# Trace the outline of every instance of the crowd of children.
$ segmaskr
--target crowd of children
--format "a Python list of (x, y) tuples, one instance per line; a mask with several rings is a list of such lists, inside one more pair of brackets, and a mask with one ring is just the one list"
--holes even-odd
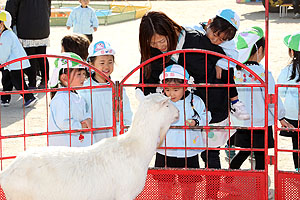
[[(264, 127), (265, 92), (263, 87), (251, 87), (245, 85), (260, 83), (249, 71), (225, 59), (210, 55), (200, 54), (174, 54), (164, 59), (159, 59), (146, 66), (140, 73), (140, 83), (147, 84), (169, 84), (162, 87), (140, 87), (145, 94), (160, 92), (169, 97), (180, 112), (180, 119), (171, 126), (189, 126), (191, 129), (170, 129), (161, 148), (156, 151), (155, 167), (200, 168), (199, 161), (199, 153), (208, 168), (221, 168), (219, 150), (208, 150), (204, 147), (212, 147), (217, 148), (226, 144), (244, 148), (265, 148), (264, 131), (247, 127)], [(61, 41), (63, 57), (56, 59), (52, 76), (49, 81), (49, 88), (64, 88), (69, 87), (73, 90), (62, 90), (51, 94), (49, 125), (49, 132), (58, 132), (69, 131), (69, 134), (57, 134), (49, 135), (49, 146), (88, 146), (104, 138), (113, 136), (111, 129), (100, 129), (106, 127), (112, 127), (114, 114), (112, 102), (112, 90), (108, 81), (114, 69), (115, 51), (106, 40), (93, 42), (92, 32), (97, 30), (98, 21), (94, 11), (88, 6), (89, 0), (80, 0), (81, 6), (74, 9), (69, 18), (67, 24), (68, 29), (73, 25), (75, 34), (65, 36)], [(141, 20), (139, 37), (141, 58), (142, 62), (150, 58), (168, 51), (193, 48), (211, 50), (228, 56), (242, 63), (264, 81), (265, 77), (265, 68), (261, 62), (265, 54), (265, 46), (264, 31), (259, 27), (254, 26), (237, 34), (240, 22), (237, 14), (230, 9), (223, 9), (218, 12), (214, 18), (191, 28), (183, 28), (161, 12), (148, 12)], [(11, 29), (11, 15), (5, 11), (0, 11), (0, 65), (23, 56), (27, 56), (16, 36)], [(279, 91), (284, 103), (278, 98), (278, 118), (283, 128), (299, 128), (299, 89), (291, 87), (280, 87)], [(298, 84), (300, 80), (300, 32), (284, 37), (284, 44), (289, 48), (289, 54), (292, 59), (291, 63), (281, 71), (278, 80), (279, 84)], [(28, 60), (9, 64), (1, 70), (3, 91), (11, 91), (14, 86), (18, 90), (28, 90), (21, 70), (30, 67)], [(268, 148), (274, 148), (273, 130), (274, 120), (274, 104), (270, 104), (268, 111)], [(240, 150), (230, 161), (230, 168), (239, 169), (248, 156), (251, 155), (251, 151)], [(130, 126), (132, 115), (129, 99), (124, 88), (123, 93), (123, 101), (124, 125)], [(246, 86), (240, 87), (228, 87), (211, 88), (199, 87), (193, 88), (177, 85), (194, 83), (229, 84), (238, 84)], [(206, 131), (194, 127), (201, 126), (228, 126), (230, 117), (233, 125), (240, 127), (233, 136), (230, 130), (220, 129), (213, 129)], [(292, 137), (293, 149), (299, 150), (299, 131), (280, 131), (281, 136)], [(263, 151), (253, 151), (256, 162), (255, 169), (261, 170), (265, 168), (265, 155)], [(31, 93), (24, 93), (25, 107), (33, 106), (37, 102), (37, 98)], [(268, 89), (270, 95), (275, 93), (275, 81), (270, 71), (268, 75)], [(1, 106), (9, 106), (10, 100), (10, 95), (1, 95)], [(296, 171), (300, 169), (300, 161), (299, 154), (295, 152), (293, 158)], [(210, 191), (218, 190), (218, 181), (214, 180), (207, 186)], [(190, 184), (186, 187), (188, 195), (195, 185)], [(95, 70), (87, 69), (84, 62), (92, 66)], [(97, 129), (90, 132), (77, 130), (87, 129)], [(80, 89), (80, 87), (92, 87), (89, 89)], [(207, 196), (212, 199), (216, 196)], [(192, 150), (187, 148), (197, 148)]]

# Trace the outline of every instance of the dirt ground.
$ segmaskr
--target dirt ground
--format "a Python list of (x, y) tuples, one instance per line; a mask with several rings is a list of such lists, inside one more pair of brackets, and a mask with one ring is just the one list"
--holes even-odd
[[(259, 26), (265, 29), (265, 13), (264, 8), (261, 3), (236, 3), (235, 0), (199, 0), (197, 1), (152, 1), (152, 10), (161, 11), (165, 12), (171, 18), (181, 25), (194, 25), (201, 21), (205, 21), (214, 16), (218, 9), (230, 8), (236, 11), (240, 16), (240, 30), (253, 26)], [(109, 41), (117, 53), (115, 70), (112, 75), (113, 79), (121, 81), (127, 74), (139, 64), (140, 60), (138, 41), (138, 35), (140, 19), (131, 21), (99, 27), (98, 31), (94, 35), (94, 40), (105, 40)], [(23, 110), (21, 104), (22, 99), (15, 95), (11, 104), (8, 108), (1, 108), (1, 135), (7, 135), (24, 133), (24, 128), (26, 133), (47, 131), (47, 113), (48, 105), (50, 100), (49, 95), (42, 94), (38, 94), (39, 101), (35, 108)], [(299, 25), (300, 19), (292, 19), (293, 13), (289, 8), (288, 17), (280, 18), (278, 13), (270, 13), (269, 34), (269, 52), (268, 56), (269, 64), (269, 68), (276, 80), (282, 68), (288, 64), (289, 60), (288, 51), (287, 47), (283, 43), (283, 37), (294, 32), (300, 31)], [(26, 139), (26, 147), (23, 146), (24, 139), (9, 139), (7, 142), (3, 140), (3, 156), (16, 155), (16, 153), (30, 147), (37, 146), (43, 146), (47, 143), (44, 137), (32, 137)], [(63, 36), (73, 31), (67, 31), (66, 27), (51, 27), (50, 42), (50, 46), (47, 50), (48, 54), (60, 54), (60, 41)], [(291, 153), (287, 153), (279, 157), (279, 168), (294, 171)], [(279, 148), (287, 148), (291, 149), (291, 139), (280, 137)], [(128, 91), (133, 109), (136, 108), (133, 89)], [(222, 167), (227, 169), (228, 165), (224, 158), (224, 153), (222, 153)], [(132, 82), (138, 82), (137, 73), (132, 76)], [(148, 2), (129, 2), (134, 5), (142, 5)], [(245, 170), (250, 167), (250, 162), (246, 162), (243, 166)], [(271, 165), (269, 173), (273, 180), (273, 168)], [(0, 0), (0, 6), (5, 4), (5, 0)], [(8, 162), (3, 162), (4, 168)], [(49, 63), (54, 63), (51, 59)], [(270, 154), (274, 153), (270, 150)]]

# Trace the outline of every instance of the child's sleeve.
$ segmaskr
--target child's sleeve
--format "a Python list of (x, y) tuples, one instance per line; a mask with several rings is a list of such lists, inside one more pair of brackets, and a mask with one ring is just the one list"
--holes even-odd
[[(288, 79), (287, 70), (285, 69), (283, 69), (280, 74), (277, 80), (277, 83), (280, 84), (286, 84)], [(278, 87), (278, 91), (280, 96), (283, 98), (285, 98), (288, 88), (289, 87)]]
[(200, 97), (196, 96), (194, 98), (194, 102), (195, 108), (198, 113), (200, 117), (199, 122), (199, 126), (204, 126), (208, 125), (206, 123), (206, 118), (208, 123), (209, 123), (211, 119), (211, 113), (208, 111), (206, 111), (206, 108), (204, 103)]
[(67, 21), (66, 26), (72, 27), (73, 25), (73, 23), (75, 15), (75, 11), (72, 11), (69, 16)]
[[(236, 60), (238, 60), (239, 53), (236, 48), (234, 40), (229, 40), (231, 41), (226, 41), (221, 44), (220, 47), (222, 47), (222, 48), (226, 55), (227, 56)], [(222, 59), (218, 60), (216, 65), (218, 66), (224, 70), (228, 70), (228, 65), (229, 67), (229, 68), (233, 68), (237, 65), (233, 62), (229, 62), (227, 59), (223, 58), (220, 58)]]
[(126, 125), (131, 125), (132, 121), (132, 114), (133, 116), (131, 109), (130, 102), (125, 90), (124, 88), (123, 90), (123, 109), (124, 113), (123, 111), (124, 123)]
[[(268, 93), (271, 94), (275, 94), (275, 81), (271, 72), (267, 73), (269, 74), (268, 89)], [(283, 104), (280, 97), (279, 99), (278, 97), (278, 119), (281, 119), (285, 117), (285, 109)], [(273, 113), (274, 111), (274, 104), (270, 104), (269, 107), (270, 110), (271, 108)]]
[(4, 35), (2, 35), (2, 45), (0, 45), (0, 64), (4, 64), (8, 59), (10, 55), (12, 50), (12, 46), (13, 42), (11, 38), (7, 37)]
[[(71, 117), (69, 117), (69, 103), (68, 103), (62, 99), (57, 99), (54, 101), (52, 101), (50, 106), (51, 110), (51, 114), (52, 114), (56, 124), (61, 130), (67, 130), (72, 129), (70, 130), (82, 129), (81, 122)], [(71, 123), (71, 128), (70, 126)]]
[(92, 9), (92, 20), (91, 18), (92, 22), (92, 26), (97, 28), (99, 26), (99, 22), (94, 9), (93, 11)]

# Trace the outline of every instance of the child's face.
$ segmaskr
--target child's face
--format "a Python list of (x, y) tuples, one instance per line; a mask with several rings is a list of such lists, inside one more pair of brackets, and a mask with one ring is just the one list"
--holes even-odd
[(185, 90), (183, 87), (166, 87), (165, 86), (164, 91), (166, 95), (166, 96), (171, 98), (171, 101), (176, 102), (180, 100), (184, 96)]
[(78, 87), (83, 86), (83, 84), (86, 78), (86, 71), (81, 69), (74, 69), (70, 74), (70, 87)]
[(91, 0), (79, 0), (80, 4), (81, 2), (82, 7), (84, 7), (88, 6), (88, 5), (90, 1)]
[(225, 33), (221, 32), (222, 33), (218, 32), (213, 32), (212, 29), (211, 30), (208, 26), (206, 33), (206, 35), (210, 40), (212, 44), (219, 45), (227, 40), (223, 39), (225, 38)]
[(154, 34), (151, 39), (150, 45), (152, 48), (156, 48), (160, 50), (161, 52), (165, 52), (168, 51), (168, 42), (167, 37), (162, 35), (156, 34)]
[[(92, 62), (92, 65), (97, 69), (103, 73), (108, 77), (110, 76), (114, 69), (114, 56), (110, 55), (103, 55), (101, 56), (97, 56), (93, 64)], [(95, 77), (98, 82), (106, 82), (106, 79), (101, 76), (100, 74), (96, 73)]]

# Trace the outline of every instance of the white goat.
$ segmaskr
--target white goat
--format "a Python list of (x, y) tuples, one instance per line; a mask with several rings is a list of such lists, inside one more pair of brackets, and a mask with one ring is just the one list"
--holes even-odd
[(163, 141), (164, 137), (171, 124), (179, 118), (179, 112), (175, 106), (170, 102), (168, 98), (160, 94), (151, 94), (141, 99), (139, 107), (134, 117), (133, 122), (127, 133), (117, 137), (107, 138), (89, 147), (47, 147), (34, 149), (26, 151), (17, 156), (13, 163), (0, 174), (0, 183), (5, 193), (8, 200), (98, 200), (132, 200), (141, 192), (144, 186), (149, 164), (154, 154), (158, 144), (158, 138), (160, 138), (159, 144)]

